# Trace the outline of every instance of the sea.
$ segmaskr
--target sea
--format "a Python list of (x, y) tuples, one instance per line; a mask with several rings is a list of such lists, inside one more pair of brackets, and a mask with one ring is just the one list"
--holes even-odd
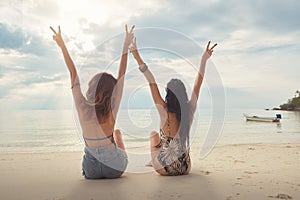
[[(218, 113), (218, 111), (214, 112), (210, 109), (200, 109), (195, 115), (192, 127), (190, 133), (190, 145), (195, 147), (212, 146), (219, 146), (235, 144), (247, 144), (300, 143), (300, 112), (275, 110), (251, 109), (227, 109), (215, 118), (212, 113)], [(59, 152), (82, 151), (84, 147), (81, 130), (77, 118), (77, 113), (73, 110), (12, 110), (1, 112), (0, 121), (0, 153), (35, 152)], [(152, 109), (131, 109), (127, 110), (120, 110), (118, 115), (116, 127), (121, 130), (126, 148), (130, 151), (137, 152), (143, 151), (149, 147), (149, 136), (151, 132), (159, 130), (159, 117), (157, 111)], [(283, 117), (279, 123), (271, 122), (247, 122), (243, 116), (244, 113), (252, 115), (272, 117), (280, 113)]]

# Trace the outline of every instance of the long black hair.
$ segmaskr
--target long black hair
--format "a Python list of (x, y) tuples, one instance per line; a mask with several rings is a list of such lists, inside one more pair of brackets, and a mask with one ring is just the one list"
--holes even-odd
[(165, 101), (167, 106), (168, 112), (176, 114), (176, 118), (180, 124), (179, 129), (178, 131), (181, 144), (184, 150), (188, 148), (189, 147), (189, 143), (190, 117), (190, 106), (189, 106), (187, 94), (186, 89), (182, 81), (178, 79), (171, 79), (167, 84)]

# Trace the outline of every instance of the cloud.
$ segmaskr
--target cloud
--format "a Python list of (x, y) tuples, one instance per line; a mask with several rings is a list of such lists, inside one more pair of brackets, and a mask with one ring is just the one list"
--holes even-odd
[[(241, 2), (237, 0), (219, 1), (220, 0), (203, 1), (190, 0), (183, 2), (178, 0), (172, 1), (167, 0), (161, 1), (102, 1), (90, 0), (82, 2), (60, 1), (0, 1), (0, 70), (1, 96), (10, 99), (26, 98), (27, 107), (39, 105), (38, 99), (54, 108), (55, 100), (44, 92), (44, 87), (52, 88), (53, 96), (60, 96), (60, 91), (56, 87), (59, 82), (65, 83), (62, 87), (69, 88), (68, 74), (59, 49), (53, 41), (49, 25), (61, 25), (64, 38), (74, 61), (80, 72), (84, 91), (90, 78), (96, 73), (106, 70), (115, 75), (118, 69), (121, 50), (124, 37), (124, 24), (136, 24), (136, 34), (142, 56), (153, 72), (163, 91), (164, 86), (171, 77), (179, 77), (184, 81), (190, 92), (203, 50), (208, 40), (219, 43), (208, 67), (216, 67), (221, 76), (228, 99), (228, 105), (248, 106), (251, 104), (265, 108), (267, 104), (275, 106), (283, 102), (298, 89), (300, 72), (298, 55), (300, 50), (300, 25), (298, 8), (300, 3), (296, 0), (281, 1), (275, 0), (271, 2), (258, 0)], [(145, 84), (145, 80), (136, 68), (135, 61), (130, 57), (124, 95), (124, 102), (137, 87)], [(147, 105), (152, 102), (147, 87), (134, 96), (135, 102), (145, 99)], [(203, 102), (210, 101), (208, 86), (203, 84), (202, 96)], [(31, 89), (27, 94), (19, 92), (30, 85)], [(37, 92), (42, 90), (40, 98), (34, 99)], [(8, 86), (9, 79), (13, 80)], [(34, 100), (30, 103), (31, 96)]]
[(28, 14), (29, 12), (34, 15), (39, 17), (40, 18), (45, 18), (45, 20), (49, 20), (48, 19), (53, 17), (54, 16), (58, 16), (60, 12), (60, 9), (59, 2), (51, 0), (36, 0), (31, 4), (30, 4), (31, 6), (26, 7), (27, 2), (23, 3), (23, 10), (24, 14)]
[(65, 76), (61, 74), (54, 74), (50, 76), (44, 76), (38, 72), (29, 72), (23, 71), (21, 74), (20, 71), (9, 71), (4, 74), (0, 79), (0, 99), (1, 109), (40, 109), (71, 108), (71, 102), (65, 103), (70, 95), (68, 95), (69, 89)]
[(71, 109), (72, 105), (70, 95), (68, 95), (69, 88), (63, 86), (63, 84), (54, 82), (48, 83), (39, 83), (28, 86), (23, 85), (16, 88), (11, 89), (8, 94), (1, 98), (0, 99), (0, 104), (2, 105), (0, 109), (4, 110), (7, 109)]
[(18, 49), (22, 47), (25, 41), (25, 38), (21, 31), (18, 29), (19, 30), (10, 31), (6, 25), (0, 23), (0, 47), (4, 49)]
[(25, 54), (32, 54), (38, 56), (44, 56), (48, 54), (49, 54), (49, 50), (45, 45), (44, 39), (30, 32), (25, 32), (20, 29), (21, 28), (10, 27), (5, 24), (0, 23), (0, 49), (10, 50), (14, 50)]
[(254, 22), (261, 28), (265, 30), (275, 31), (278, 33), (288, 33), (291, 31), (295, 31), (299, 30), (300, 24), (299, 20), (300, 14), (299, 12), (300, 2), (296, 0), (289, 0), (284, 2), (279, 0), (276, 0), (271, 2), (263, 1), (259, 1), (257, 0), (253, 2), (255, 6), (253, 8), (253, 12), (258, 13), (255, 15), (253, 15)]

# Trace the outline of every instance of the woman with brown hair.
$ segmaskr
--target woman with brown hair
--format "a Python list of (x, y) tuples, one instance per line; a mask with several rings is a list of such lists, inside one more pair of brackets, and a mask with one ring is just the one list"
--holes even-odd
[(90, 81), (85, 99), (81, 91), (79, 79), (75, 66), (69, 54), (61, 35), (60, 26), (57, 33), (52, 27), (50, 27), (54, 34), (53, 38), (62, 51), (64, 59), (71, 76), (71, 84), (72, 92), (82, 131), (85, 144), (85, 152), (82, 163), (83, 176), (88, 179), (107, 178), (118, 178), (123, 174), (127, 166), (128, 160), (120, 130), (115, 129), (115, 121), (122, 95), (124, 82), (124, 76), (126, 71), (129, 45), (130, 45), (134, 36), (133, 30), (134, 25), (129, 32), (126, 24), (126, 34), (117, 79), (110, 74), (104, 72), (96, 74)]

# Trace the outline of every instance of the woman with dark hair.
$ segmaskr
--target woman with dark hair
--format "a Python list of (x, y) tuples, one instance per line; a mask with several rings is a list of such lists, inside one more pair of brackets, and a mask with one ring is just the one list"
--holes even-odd
[(127, 167), (127, 157), (120, 130), (115, 129), (115, 121), (122, 95), (124, 82), (124, 77), (127, 65), (128, 50), (134, 36), (133, 30), (134, 25), (129, 32), (126, 24), (126, 34), (117, 79), (105, 72), (97, 74), (90, 80), (86, 94), (86, 99), (83, 95), (81, 91), (79, 79), (75, 66), (69, 54), (61, 35), (60, 26), (57, 33), (52, 27), (50, 27), (54, 34), (53, 38), (62, 51), (64, 59), (70, 73), (71, 79), (71, 84), (72, 92), (77, 112), (85, 143), (85, 152), (82, 163), (83, 176), (88, 179), (107, 178), (117, 178), (121, 176)]
[(209, 41), (207, 47), (202, 57), (200, 69), (194, 84), (193, 92), (189, 101), (186, 90), (186, 89), (182, 81), (178, 79), (172, 79), (167, 84), (165, 101), (162, 99), (153, 75), (146, 64), (145, 64), (140, 56), (136, 46), (136, 39), (133, 40), (130, 50), (137, 62), (140, 70), (144, 75), (149, 83), (151, 94), (160, 116), (160, 135), (155, 131), (151, 133), (150, 143), (151, 151), (151, 164), (158, 173), (162, 175), (183, 175), (188, 174), (191, 168), (191, 162), (189, 152), (189, 133), (196, 107), (200, 89), (202, 83), (207, 60), (209, 59), (213, 52), (213, 50), (217, 44), (213, 45), (210, 49), (210, 43)]

